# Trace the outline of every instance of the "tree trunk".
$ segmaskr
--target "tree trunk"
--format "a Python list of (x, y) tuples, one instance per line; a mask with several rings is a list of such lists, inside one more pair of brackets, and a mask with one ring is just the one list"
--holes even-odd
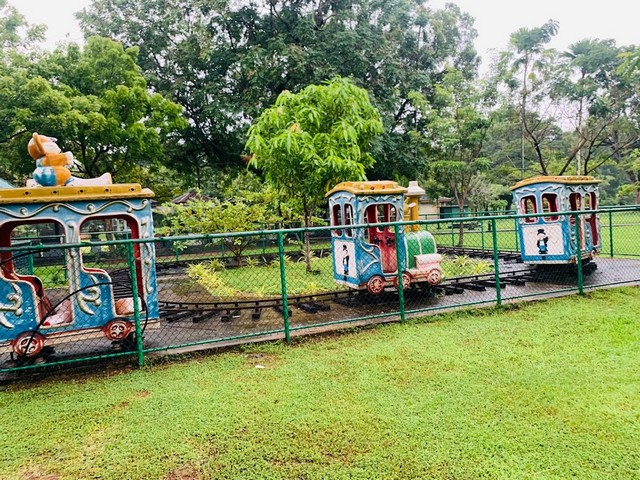
[(459, 225), (459, 230), (458, 247), (463, 247), (464, 245), (464, 205), (460, 206), (462, 217), (461, 216), (461, 221)]
[[(309, 232), (305, 230), (303, 238), (304, 240), (304, 252), (306, 267), (306, 272), (311, 274), (311, 254)], [(311, 221), (313, 210), (309, 208), (305, 197), (303, 199), (304, 225), (307, 230), (311, 225)]]
[[(311, 274), (311, 254), (309, 232), (305, 230), (304, 235), (304, 251), (306, 267), (306, 272)], [(311, 223), (311, 215), (305, 214), (305, 228), (309, 228)]]

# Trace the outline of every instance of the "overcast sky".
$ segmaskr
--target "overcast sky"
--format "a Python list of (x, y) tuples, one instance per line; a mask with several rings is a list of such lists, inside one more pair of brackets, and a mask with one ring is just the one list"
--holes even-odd
[[(475, 25), (479, 35), (476, 46), (485, 63), (489, 60), (490, 50), (501, 50), (505, 48), (511, 33), (522, 27), (533, 27), (540, 26), (551, 18), (560, 23), (559, 31), (551, 46), (562, 49), (575, 42), (584, 38), (615, 39), (618, 46), (634, 44), (640, 44), (640, 3), (635, 0), (539, 0), (526, 2), (514, 0), (453, 0), (459, 7), (476, 19)], [(9, 3), (17, 7), (27, 18), (30, 23), (45, 23), (48, 27), (48, 46), (53, 46), (58, 42), (64, 40), (81, 41), (82, 37), (73, 13), (88, 5), (91, 0), (9, 0)], [(436, 8), (442, 8), (447, 0), (428, 0), (427, 3)]]

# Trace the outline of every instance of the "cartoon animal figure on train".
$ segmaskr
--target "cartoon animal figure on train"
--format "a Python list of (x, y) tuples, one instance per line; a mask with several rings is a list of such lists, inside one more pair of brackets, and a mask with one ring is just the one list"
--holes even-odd
[(72, 152), (62, 152), (60, 148), (57, 144), (55, 138), (34, 133), (28, 144), (28, 150), (29, 154), (36, 162), (36, 168), (33, 173), (33, 180), (28, 181), (27, 187), (44, 186), (48, 187), (55, 186), (93, 186), (108, 185), (112, 184), (111, 174), (107, 173), (99, 177), (90, 179), (83, 179), (72, 176), (71, 172), (68, 168), (74, 165), (74, 158)]

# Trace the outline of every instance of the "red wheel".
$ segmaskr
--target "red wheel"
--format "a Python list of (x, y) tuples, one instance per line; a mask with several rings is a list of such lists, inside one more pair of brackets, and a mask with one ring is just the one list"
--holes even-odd
[(34, 357), (42, 350), (45, 344), (45, 338), (41, 333), (27, 331), (19, 335), (16, 339), (12, 341), (12, 346), (15, 353), (21, 357)]
[(373, 275), (367, 282), (366, 286), (369, 293), (373, 295), (377, 295), (381, 293), (384, 289), (385, 281), (383, 277), (379, 275)]
[[(412, 278), (410, 274), (406, 272), (402, 272), (402, 285), (405, 290), (409, 288), (410, 288), (412, 282)], [(397, 289), (398, 287), (398, 279), (397, 274), (394, 278), (394, 285)]]
[(116, 341), (125, 339), (128, 336), (132, 329), (132, 324), (125, 320), (119, 319), (115, 319), (110, 321), (103, 327), (103, 331), (105, 335), (109, 340)]
[(440, 283), (442, 279), (442, 270), (438, 268), (435, 268), (428, 272), (426, 279), (427, 281), (430, 285), (436, 285)]

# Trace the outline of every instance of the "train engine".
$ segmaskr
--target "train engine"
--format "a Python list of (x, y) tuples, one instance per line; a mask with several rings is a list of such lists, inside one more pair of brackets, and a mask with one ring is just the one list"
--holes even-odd
[[(418, 220), (418, 197), (425, 192), (418, 187), (416, 182), (411, 182), (410, 190), (391, 181), (342, 182), (328, 192), (332, 230), (331, 239), (332, 243), (334, 280), (338, 283), (356, 289), (366, 289), (372, 294), (379, 294), (388, 286), (398, 287), (398, 273), (400, 269), (403, 287), (407, 288), (416, 283), (438, 284), (442, 280), (441, 257), (438, 253), (433, 236), (428, 231), (420, 230), (418, 224), (400, 228), (397, 235), (393, 225), (377, 225), (389, 222), (402, 222), (406, 214), (410, 220)], [(369, 225), (358, 229), (353, 225)]]
[[(589, 262), (601, 248), (600, 225), (598, 215), (591, 211), (599, 209), (598, 180), (590, 176), (537, 176), (522, 181), (511, 187), (517, 213), (525, 216), (518, 219), (517, 226), (522, 262), (533, 264), (576, 264), (579, 257), (583, 263)], [(553, 215), (559, 212), (582, 212), (577, 219), (577, 229), (575, 215)], [(544, 216), (532, 216), (537, 214), (549, 214)]]

